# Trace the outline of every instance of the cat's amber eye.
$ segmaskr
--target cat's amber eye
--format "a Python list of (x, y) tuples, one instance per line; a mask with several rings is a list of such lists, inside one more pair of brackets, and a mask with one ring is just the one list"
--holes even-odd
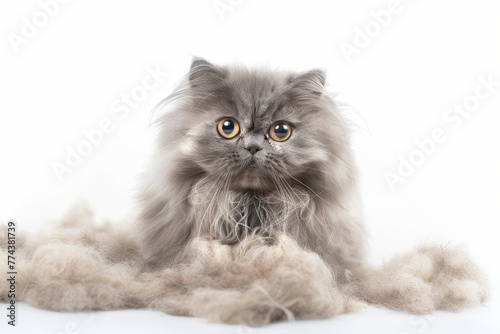
[(218, 121), (217, 126), (217, 130), (220, 136), (221, 136), (226, 139), (231, 139), (238, 135), (240, 131), (240, 128), (239, 123), (233, 118), (227, 117)]
[(290, 138), (290, 137), (292, 133), (292, 128), (289, 123), (288, 123), (284, 121), (279, 121), (272, 124), (269, 130), (269, 134), (271, 138), (275, 141), (279, 142), (283, 142)]

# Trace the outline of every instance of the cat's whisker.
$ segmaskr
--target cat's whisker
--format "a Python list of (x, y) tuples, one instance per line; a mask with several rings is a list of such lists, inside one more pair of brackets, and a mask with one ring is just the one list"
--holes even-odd
[[(323, 224), (323, 226), (329, 226), (329, 224), (319, 217), (318, 217), (314, 211), (309, 208), (309, 203), (303, 202), (303, 206), (302, 207), (315, 217), (317, 221), (318, 222)], [(294, 192), (293, 188), (289, 185), (285, 179), (283, 179), (283, 183), (289, 187), (290, 191)], [(299, 195), (296, 196), (301, 200)], [(299, 220), (300, 222), (300, 219)]]
[[(199, 225), (198, 235), (202, 235), (202, 230), (204, 226), (205, 217), (209, 214), (211, 208), (212, 208), (213, 204), (216, 199), (219, 192), (221, 188), (221, 184), (219, 182), (225, 175), (226, 174), (221, 174), (213, 183), (209, 193), (213, 193), (207, 209), (204, 213), (200, 220)], [(195, 219), (197, 218), (199, 217), (195, 217)]]

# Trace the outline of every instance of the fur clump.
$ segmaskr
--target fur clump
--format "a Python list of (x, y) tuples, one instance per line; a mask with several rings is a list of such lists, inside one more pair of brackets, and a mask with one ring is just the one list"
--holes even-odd
[[(18, 299), (43, 308), (60, 311), (106, 310), (130, 308), (153, 308), (177, 315), (196, 316), (220, 322), (245, 324), (255, 326), (263, 325), (276, 320), (311, 319), (327, 318), (359, 308), (363, 304), (345, 293), (338, 287), (329, 268), (317, 254), (302, 250), (293, 239), (283, 235), (271, 246), (261, 238), (246, 238), (244, 242), (232, 246), (204, 238), (198, 238), (189, 243), (182, 255), (185, 264), (153, 272), (144, 271), (144, 259), (139, 245), (132, 236), (136, 235), (133, 225), (118, 226), (110, 224), (100, 225), (95, 223), (89, 210), (83, 208), (73, 212), (64, 219), (54, 235), (29, 239), (23, 243), (18, 252)], [(3, 279), (0, 287), (4, 292), (7, 287)], [(3, 242), (1, 251), (5, 256), (6, 250)], [(6, 295), (2, 294), (2, 301), (6, 301)]]
[[(145, 258), (135, 237), (135, 224), (96, 224), (90, 211), (84, 207), (75, 210), (60, 223), (56, 234), (34, 238), (18, 237), (18, 299), (43, 308), (60, 311), (109, 310), (131, 308), (152, 308), (176, 315), (195, 316), (219, 322), (260, 326), (273, 321), (301, 319), (320, 319), (358, 310), (368, 303), (416, 313), (430, 312), (437, 309), (456, 310), (484, 302), (487, 296), (487, 285), (477, 267), (470, 260), (462, 248), (426, 246), (390, 261), (381, 269), (366, 267), (352, 274), (350, 280), (340, 279), (345, 273), (334, 273), (319, 255), (303, 250), (294, 240), (283, 234), (271, 246), (263, 238), (249, 236), (236, 245), (229, 245), (210, 238), (195, 238), (188, 244), (181, 255), (182, 264), (152, 272), (144, 271)], [(1, 256), (6, 256), (5, 239), (2, 232)], [(7, 280), (0, 280), (1, 291), (7, 291)], [(6, 294), (1, 294), (1, 301), (6, 302)]]
[(423, 246), (403, 256), (396, 257), (379, 269), (367, 268), (360, 270), (360, 278), (359, 295), (370, 303), (379, 304), (397, 310), (402, 310), (414, 313), (427, 313), (436, 310), (457, 310), (482, 303), (486, 301), (489, 289), (488, 283), (485, 279), (482, 272), (475, 263), (470, 260), (467, 252), (463, 247), (451, 246), (441, 246), (436, 244)]

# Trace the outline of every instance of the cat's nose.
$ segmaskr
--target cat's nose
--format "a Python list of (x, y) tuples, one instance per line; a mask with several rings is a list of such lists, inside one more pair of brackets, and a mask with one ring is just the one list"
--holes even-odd
[(255, 155), (258, 151), (262, 150), (262, 147), (259, 145), (254, 143), (245, 147), (245, 149), (249, 151), (252, 155)]

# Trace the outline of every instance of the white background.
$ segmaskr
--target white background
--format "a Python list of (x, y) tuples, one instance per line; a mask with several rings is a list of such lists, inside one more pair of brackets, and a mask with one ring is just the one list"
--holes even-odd
[[(149, 127), (151, 111), (155, 104), (169, 93), (189, 67), (193, 55), (201, 56), (217, 64), (240, 63), (284, 69), (301, 70), (317, 67), (327, 69), (329, 86), (348, 107), (345, 112), (360, 126), (354, 134), (354, 146), (361, 172), (367, 227), (370, 233), (370, 262), (379, 263), (395, 254), (430, 240), (466, 245), (474, 258), (485, 270), (494, 288), (492, 300), (487, 305), (457, 313), (437, 313), (423, 318), (377, 309), (324, 321), (277, 324), (254, 332), (375, 332), (392, 333), (499, 332), (497, 286), (500, 281), (498, 227), (500, 223), (500, 85), (456, 128), (443, 119), (448, 109), (471, 98), (482, 77), (500, 81), (500, 7), (495, 0), (453, 1), (401, 0), (389, 23), (378, 30), (372, 12), (388, 8), (390, 1), (266, 1), (262, 0), (136, 1), (68, 0), (44, 25), (41, 4), (34, 0), (2, 2), (0, 9), (0, 220), (16, 219), (20, 230), (35, 231), (61, 216), (77, 200), (86, 199), (101, 217), (119, 219), (130, 214), (138, 174), (143, 170), (155, 134)], [(173, 317), (152, 311), (99, 312), (95, 316), (46, 312), (21, 304), (16, 333), (110, 333), (156, 332), (251, 333), (245, 328), (209, 324), (199, 319)], [(59, 181), (51, 165), (56, 161), (64, 163), (68, 147), (74, 149), (85, 138), (81, 131), (97, 128), (102, 120), (109, 118), (115, 127), (77, 166)], [(429, 137), (438, 128), (443, 129), (447, 136), (404, 182), (391, 189), (384, 175), (397, 170), (400, 156), (407, 158), (418, 148), (415, 142)], [(112, 107), (125, 94), (132, 94), (148, 74), (147, 67), (168, 73), (156, 88), (148, 91), (144, 99), (123, 118)], [(357, 32), (368, 28), (372, 37), (349, 60), (341, 50), (342, 43), (353, 45)], [(11, 41), (14, 35), (22, 36), (25, 20), (42, 26), (15, 48)], [(217, 12), (214, 4), (231, 6), (229, 11)], [(1, 316), (2, 333), (7, 326), (5, 316)]]

